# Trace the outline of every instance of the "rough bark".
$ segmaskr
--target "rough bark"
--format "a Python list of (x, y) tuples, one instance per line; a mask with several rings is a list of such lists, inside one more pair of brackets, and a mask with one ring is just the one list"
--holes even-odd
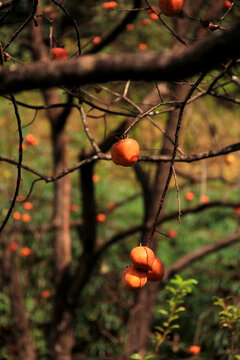
[(32, 342), (30, 330), (30, 324), (28, 319), (26, 315), (26, 311), (23, 294), (19, 282), (17, 274), (17, 268), (14, 256), (10, 251), (7, 245), (8, 243), (3, 234), (4, 247), (1, 260), (4, 278), (6, 282), (8, 289), (11, 306), (12, 316), (13, 319), (15, 332), (14, 333), (18, 355), (20, 359), (37, 360), (37, 355)]
[[(53, 319), (51, 330), (50, 341), (51, 355), (54, 360), (70, 360), (72, 348), (74, 343), (73, 320), (73, 314), (68, 304), (67, 293), (69, 285), (70, 274), (71, 254), (70, 221), (70, 191), (71, 189), (69, 176), (65, 176), (59, 180), (54, 182), (54, 193), (52, 223), (53, 223), (53, 243), (54, 249), (55, 273), (56, 292), (54, 304)], [(63, 111), (61, 108), (51, 108), (46, 111), (51, 128), (51, 137), (53, 157), (53, 174), (55, 175), (64, 169), (69, 167), (68, 145), (67, 134), (65, 128), (66, 121), (70, 111), (70, 107), (66, 107)], [(34, 60), (39, 61), (43, 61), (50, 60), (42, 36), (42, 31), (41, 20), (39, 20), (38, 27), (32, 26), (32, 49)], [(54, 104), (61, 103), (60, 99), (57, 93), (56, 89), (48, 89), (43, 91), (43, 95), (46, 107)]]

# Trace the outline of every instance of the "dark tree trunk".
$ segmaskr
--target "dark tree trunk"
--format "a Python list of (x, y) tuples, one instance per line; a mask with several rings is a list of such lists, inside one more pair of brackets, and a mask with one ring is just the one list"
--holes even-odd
[[(54, 193), (52, 222), (54, 226), (53, 235), (53, 245), (54, 251), (56, 292), (54, 304), (53, 319), (51, 328), (50, 341), (51, 355), (54, 360), (70, 360), (72, 348), (74, 343), (73, 320), (73, 315), (68, 303), (67, 295), (70, 282), (71, 249), (70, 226), (70, 178), (68, 175), (54, 182)], [(63, 108), (51, 108), (46, 111), (51, 128), (51, 134), (53, 158), (53, 174), (55, 175), (69, 167), (68, 148), (67, 150), (68, 143), (67, 136), (65, 129), (66, 120), (70, 112), (70, 107)], [(39, 19), (37, 28), (32, 23), (32, 48), (33, 56), (35, 60), (45, 61), (49, 59), (48, 53), (42, 37), (42, 31), (41, 20)], [(56, 90), (54, 89), (43, 90), (43, 95), (46, 106), (56, 104), (61, 102)], [(69, 102), (72, 102), (70, 97)]]
[(17, 350), (19, 358), (22, 359), (37, 360), (37, 355), (32, 342), (30, 330), (30, 324), (28, 319), (26, 315), (26, 311), (23, 294), (20, 286), (17, 274), (17, 269), (14, 255), (11, 254), (8, 248), (8, 243), (6, 239), (5, 240), (3, 234), (4, 248), (1, 260), (2, 261), (3, 275), (7, 285), (8, 289), (11, 306), (12, 316), (14, 324), (14, 333)]

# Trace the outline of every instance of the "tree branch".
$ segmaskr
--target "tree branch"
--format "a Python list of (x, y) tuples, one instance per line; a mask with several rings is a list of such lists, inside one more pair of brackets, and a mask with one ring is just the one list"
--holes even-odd
[(75, 60), (48, 62), (43, 63), (41, 62), (19, 66), (13, 65), (8, 68), (2, 70), (0, 74), (0, 92), (2, 93), (40, 88), (45, 88), (62, 85), (71, 86), (75, 85), (79, 86), (91, 82), (104, 82), (120, 80), (133, 80), (150, 81), (154, 80), (169, 81), (181, 79), (194, 75), (200, 71), (213, 69), (214, 68), (231, 57), (238, 57), (240, 54), (240, 48), (236, 45), (240, 39), (240, 23), (233, 27), (232, 29), (219, 32), (218, 35), (212, 34), (206, 39), (195, 44), (191, 47), (177, 52), (164, 52), (137, 54), (138, 60), (136, 62), (136, 53), (112, 54), (103, 54), (84, 56), (79, 59)]

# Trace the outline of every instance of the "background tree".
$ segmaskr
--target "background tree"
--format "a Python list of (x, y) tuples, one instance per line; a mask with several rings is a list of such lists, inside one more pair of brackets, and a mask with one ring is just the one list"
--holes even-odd
[[(210, 1), (185, 1), (183, 11), (171, 18), (161, 13), (157, 2), (134, 0), (130, 6), (127, 1), (111, 2), (113, 8), (109, 10), (105, 4), (95, 4), (51, 1), (50, 3), (33, 0), (23, 4), (18, 1), (4, 1), (0, 8), (1, 28), (2, 32), (0, 85), (2, 116), (1, 131), (2, 205), (1, 246), (2, 288), (1, 303), (2, 359), (14, 354), (21, 359), (128, 358), (134, 353), (143, 358), (152, 348), (150, 341), (154, 327), (159, 320), (155, 308), (166, 292), (160, 283), (148, 284), (134, 296), (121, 287), (121, 274), (127, 264), (129, 250), (138, 243), (147, 244), (159, 254), (165, 265), (164, 283), (175, 274), (189, 267), (187, 274), (199, 280), (198, 294), (189, 302), (179, 335), (173, 334), (154, 356), (184, 358), (192, 341), (200, 343), (207, 356), (227, 358), (237, 353), (226, 347), (220, 330), (216, 332), (217, 320), (206, 325), (206, 332), (214, 335), (203, 338), (203, 320), (213, 311), (211, 297), (238, 293), (237, 258), (234, 249), (220, 256), (217, 251), (239, 242), (239, 165), (232, 153), (239, 150), (238, 99), (239, 82), (238, 65), (240, 28), (236, 21), (240, 11), (238, 2)], [(131, 168), (121, 168), (112, 163), (108, 152), (117, 139), (130, 135), (138, 140), (141, 151), (138, 163)], [(70, 54), (66, 61), (51, 60), (51, 48), (64, 46)], [(197, 260), (213, 253), (211, 260), (199, 264)], [(198, 317), (196, 332), (193, 322)], [(221, 287), (216, 284), (221, 275)]]

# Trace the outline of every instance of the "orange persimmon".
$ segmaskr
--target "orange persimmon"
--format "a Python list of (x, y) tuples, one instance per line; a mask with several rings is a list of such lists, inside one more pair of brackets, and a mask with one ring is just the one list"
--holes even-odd
[(152, 265), (154, 261), (155, 256), (153, 252), (149, 247), (140, 245), (132, 249), (130, 253), (130, 257), (132, 262), (135, 267), (143, 271), (147, 271), (150, 270)]
[(159, 6), (161, 11), (166, 15), (171, 17), (175, 16), (181, 12), (183, 5), (183, 0), (159, 0)]
[(16, 220), (20, 220), (22, 216), (20, 213), (21, 212), (16, 211), (14, 212), (13, 213), (13, 219)]
[(56, 47), (51, 49), (51, 59), (54, 60), (63, 60), (67, 58), (68, 58), (69, 54), (67, 50), (63, 48), (59, 47)]
[(11, 252), (13, 252), (17, 251), (18, 245), (16, 242), (13, 242), (9, 244), (9, 248)]
[(195, 196), (192, 192), (188, 192), (187, 194), (186, 192), (185, 199), (188, 201), (192, 201), (193, 200)]
[(30, 222), (31, 218), (32, 217), (28, 214), (26, 213), (22, 215), (22, 221), (26, 223)]
[(50, 291), (48, 290), (43, 290), (41, 294), (42, 298), (46, 299), (50, 297)]
[(176, 230), (174, 229), (170, 229), (168, 232), (168, 236), (172, 239), (176, 238), (178, 234)]
[(141, 288), (146, 284), (147, 280), (147, 273), (142, 271), (138, 269), (133, 266), (128, 266), (123, 273), (122, 277), (122, 281), (125, 288), (129, 290), (135, 291), (140, 289)]
[(23, 247), (20, 252), (20, 256), (23, 257), (28, 257), (31, 253), (31, 249), (27, 247)]
[(121, 140), (114, 144), (111, 148), (111, 153), (112, 159), (115, 164), (120, 165), (127, 167), (132, 165), (137, 162), (139, 154), (139, 146), (138, 142), (134, 139), (130, 138), (126, 138), (126, 139)]
[(102, 223), (106, 221), (106, 215), (104, 213), (100, 213), (96, 215), (96, 219), (98, 223)]
[(202, 347), (195, 345), (193, 345), (189, 347), (189, 352), (194, 355), (196, 355), (200, 352), (201, 348)]
[(227, 0), (224, 2), (224, 6), (226, 10), (227, 8), (227, 10), (231, 8), (232, 6), (232, 2)]
[(25, 208), (23, 209), (30, 210), (33, 208), (33, 204), (30, 202), (24, 202), (23, 207)]
[(151, 270), (148, 271), (147, 276), (148, 280), (151, 281), (157, 281), (161, 280), (164, 274), (164, 266), (160, 259), (159, 258), (155, 256), (153, 263), (151, 267)]
[(36, 146), (38, 144), (38, 140), (34, 135), (29, 133), (29, 134), (26, 135), (25, 138), (26, 143), (31, 146)]

